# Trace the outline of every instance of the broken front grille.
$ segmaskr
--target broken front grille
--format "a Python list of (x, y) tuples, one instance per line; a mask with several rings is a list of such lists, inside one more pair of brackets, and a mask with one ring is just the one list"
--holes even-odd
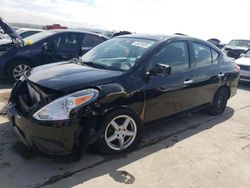
[(27, 79), (23, 81), (18, 81), (16, 85), (14, 87), (12, 91), (10, 100), (23, 115), (27, 113), (27, 114), (31, 114), (35, 112), (39, 109), (41, 108), (52, 101), (65, 94), (59, 91), (44, 87), (32, 82)]
[(37, 103), (41, 101), (41, 96), (28, 82), (27, 84), (28, 90), (30, 99), (31, 99), (33, 104)]

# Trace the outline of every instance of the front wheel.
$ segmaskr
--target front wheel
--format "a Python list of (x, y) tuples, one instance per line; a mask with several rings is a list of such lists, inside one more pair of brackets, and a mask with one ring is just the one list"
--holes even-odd
[(23, 76), (25, 72), (30, 70), (31, 68), (29, 63), (21, 61), (16, 61), (12, 63), (9, 67), (7, 71), (7, 75), (9, 80), (14, 83), (15, 82)]
[(208, 113), (212, 115), (218, 115), (224, 112), (224, 111), (226, 107), (228, 98), (229, 98), (229, 93), (228, 89), (223, 87), (224, 88), (221, 88), (216, 92), (213, 102), (211, 106), (208, 110)]
[(96, 141), (97, 149), (102, 153), (119, 153), (133, 150), (134, 149), (138, 146), (142, 138), (143, 132), (143, 124), (141, 120), (133, 111), (126, 109), (120, 109), (110, 113), (105, 117), (103, 122), (101, 126), (102, 130), (102, 134), (100, 138)]

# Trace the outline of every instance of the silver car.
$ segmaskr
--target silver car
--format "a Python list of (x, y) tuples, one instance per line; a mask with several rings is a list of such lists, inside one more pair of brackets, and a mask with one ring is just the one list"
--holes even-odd
[(241, 68), (240, 73), (240, 79), (242, 80), (246, 80), (250, 81), (250, 51), (247, 52), (247, 53), (240, 58), (236, 60), (236, 62), (240, 67)]

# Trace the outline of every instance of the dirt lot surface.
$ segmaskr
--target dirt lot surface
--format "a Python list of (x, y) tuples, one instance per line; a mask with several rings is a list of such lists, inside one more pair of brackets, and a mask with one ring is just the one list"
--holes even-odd
[(73, 162), (66, 158), (46, 158), (35, 152), (27, 149), (16, 137), (10, 125), (5, 117), (0, 117), (0, 188), (44, 187), (107, 187), (191, 187), (222, 187), (226, 188), (243, 187), (250, 188), (250, 83), (241, 83), (237, 95), (229, 101), (228, 106), (223, 115), (217, 116), (210, 116), (203, 112), (199, 112), (171, 121), (162, 121), (151, 125), (146, 128), (145, 135), (142, 143), (138, 150), (128, 154), (110, 156), (97, 154), (93, 151), (88, 151), (80, 162)]

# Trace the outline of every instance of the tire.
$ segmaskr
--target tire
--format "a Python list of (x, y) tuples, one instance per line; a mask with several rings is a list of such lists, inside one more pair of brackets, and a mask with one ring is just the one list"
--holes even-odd
[[(8, 68), (7, 70), (7, 74), (8, 80), (9, 80), (13, 83), (14, 83), (21, 77), (24, 72), (30, 70), (31, 66), (32, 65), (28, 62), (26, 62), (22, 60), (17, 60), (13, 62), (12, 62)], [(16, 72), (15, 74), (14, 71), (17, 71), (20, 70), (20, 74), (17, 76)]]
[(95, 144), (99, 152), (104, 154), (108, 154), (121, 153), (131, 151), (135, 149), (140, 143), (142, 139), (143, 133), (143, 125), (142, 121), (134, 111), (127, 109), (119, 109), (114, 111), (113, 111), (106, 115), (103, 120), (101, 124), (101, 128), (102, 132), (100, 137)]
[(229, 96), (229, 92), (227, 88), (223, 87), (219, 89), (216, 93), (212, 104), (208, 110), (208, 113), (211, 115), (218, 115), (223, 113), (226, 107)]

